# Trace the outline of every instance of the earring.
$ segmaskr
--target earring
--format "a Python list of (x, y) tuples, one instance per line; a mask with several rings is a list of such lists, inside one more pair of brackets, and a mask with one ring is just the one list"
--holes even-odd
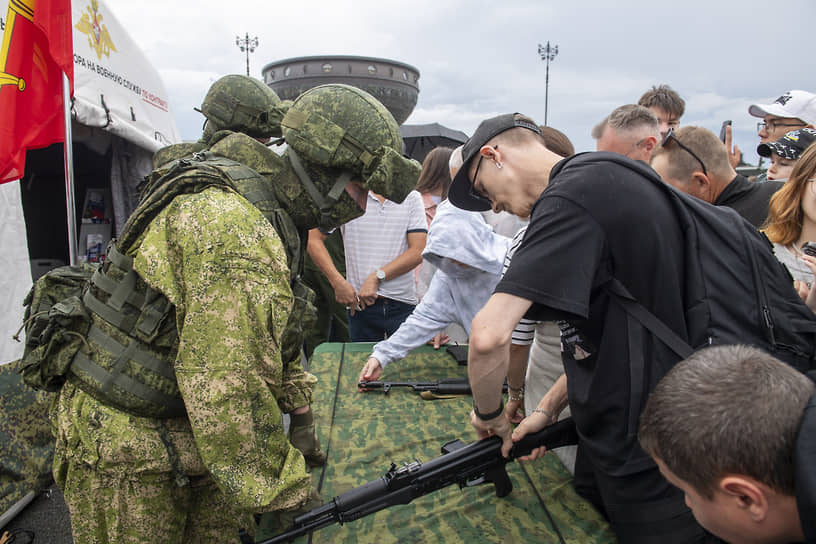
[(498, 169), (502, 169), (503, 165), (501, 162), (494, 162), (494, 163)]

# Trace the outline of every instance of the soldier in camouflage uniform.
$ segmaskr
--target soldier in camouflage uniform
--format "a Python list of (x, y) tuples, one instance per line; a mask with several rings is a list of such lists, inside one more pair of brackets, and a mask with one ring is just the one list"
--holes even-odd
[[(291, 513), (309, 502), (311, 485), (304, 458), (283, 433), (282, 413), (293, 412), (293, 422), (308, 434), (301, 443), (317, 447), (309, 408), (314, 377), (302, 371), (298, 356), (302, 342), (301, 315), (308, 304), (308, 294), (294, 273), (302, 262), (305, 230), (316, 227), (331, 228), (361, 215), (368, 188), (400, 202), (415, 185), (420, 165), (401, 156), (402, 142), (397, 123), (377, 100), (357, 88), (328, 84), (308, 91), (297, 99), (280, 122), (289, 147), (282, 157), (244, 133), (226, 133), (205, 153), (171, 162), (149, 178), (143, 199), (111, 249), (104, 268), (82, 300), (92, 310), (90, 330), (73, 361), (52, 413), (58, 436), (53, 471), (69, 505), (75, 542), (187, 543), (236, 542), (239, 528), (255, 529), (251, 513), (273, 511)], [(170, 374), (160, 363), (169, 360)]]

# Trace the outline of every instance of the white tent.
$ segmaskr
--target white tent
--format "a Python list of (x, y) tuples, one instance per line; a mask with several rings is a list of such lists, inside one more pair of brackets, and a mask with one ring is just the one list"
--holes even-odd
[[(90, 156), (104, 157), (105, 179), (94, 179), (86, 186), (95, 188), (100, 183), (111, 190), (114, 217), (113, 232), (118, 232), (135, 204), (135, 187), (151, 169), (152, 153), (162, 147), (179, 141), (179, 135), (170, 109), (167, 92), (158, 73), (107, 7), (103, 0), (72, 0), (72, 10), (75, 88), (72, 110), (74, 149), (79, 145), (88, 149)], [(22, 180), (0, 185), (0, 316), (0, 364), (17, 359), (22, 353), (22, 344), (12, 341), (11, 337), (22, 322), (22, 301), (31, 284), (31, 259), (44, 255), (30, 255), (27, 234), (34, 227), (46, 231), (56, 225), (47, 224), (52, 218), (41, 220), (42, 225), (25, 224), (22, 194), (37, 188), (37, 167), (54, 168), (53, 164), (38, 164), (29, 156), (26, 176)], [(0, 15), (4, 20), (9, 0), (0, 0)], [(83, 195), (76, 193), (81, 205)]]

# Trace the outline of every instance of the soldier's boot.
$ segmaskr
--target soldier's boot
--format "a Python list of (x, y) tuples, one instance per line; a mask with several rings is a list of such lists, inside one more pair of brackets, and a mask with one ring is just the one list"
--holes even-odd
[(323, 466), (326, 461), (326, 455), (321, 449), (319, 440), (316, 434), (313, 412), (310, 407), (309, 411), (303, 414), (290, 414), (289, 440), (303, 455), (309, 468), (313, 468), (319, 466)]

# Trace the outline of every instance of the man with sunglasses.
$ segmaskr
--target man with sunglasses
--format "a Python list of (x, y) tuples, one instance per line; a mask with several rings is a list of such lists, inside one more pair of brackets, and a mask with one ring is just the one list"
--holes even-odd
[(685, 126), (676, 131), (670, 130), (664, 138), (661, 146), (653, 152), (651, 165), (664, 181), (675, 188), (717, 206), (726, 206), (732, 208), (758, 229), (767, 217), (770, 198), (784, 183), (779, 181), (752, 182), (735, 171), (729, 161), (728, 150), (716, 135), (705, 128), (693, 126)]
[[(530, 219), (529, 227), (502, 280), (471, 324), (468, 369), (473, 395), (471, 422), (481, 437), (496, 434), (504, 440), (503, 454), (509, 453), (513, 440), (553, 423), (568, 403), (581, 438), (575, 466), (575, 489), (607, 517), (622, 544), (672, 544), (720, 542), (697, 525), (681, 494), (661, 475), (656, 465), (637, 444), (637, 421), (649, 392), (679, 359), (671, 350), (628, 319), (625, 309), (611, 301), (603, 286), (615, 275), (640, 302), (680, 335), (687, 335), (684, 318), (683, 229), (663, 188), (658, 186), (648, 165), (611, 152), (584, 153), (564, 159), (547, 149), (533, 120), (520, 114), (506, 114), (485, 120), (463, 147), (463, 165), (450, 186), (449, 199), (455, 206), (473, 211), (505, 210)], [(513, 431), (502, 403), (501, 386), (507, 371), (512, 333), (521, 317), (558, 322), (561, 331), (562, 357), (565, 373), (540, 400), (535, 410)], [(641, 354), (646, 371), (641, 380), (631, 380), (630, 353)]]

